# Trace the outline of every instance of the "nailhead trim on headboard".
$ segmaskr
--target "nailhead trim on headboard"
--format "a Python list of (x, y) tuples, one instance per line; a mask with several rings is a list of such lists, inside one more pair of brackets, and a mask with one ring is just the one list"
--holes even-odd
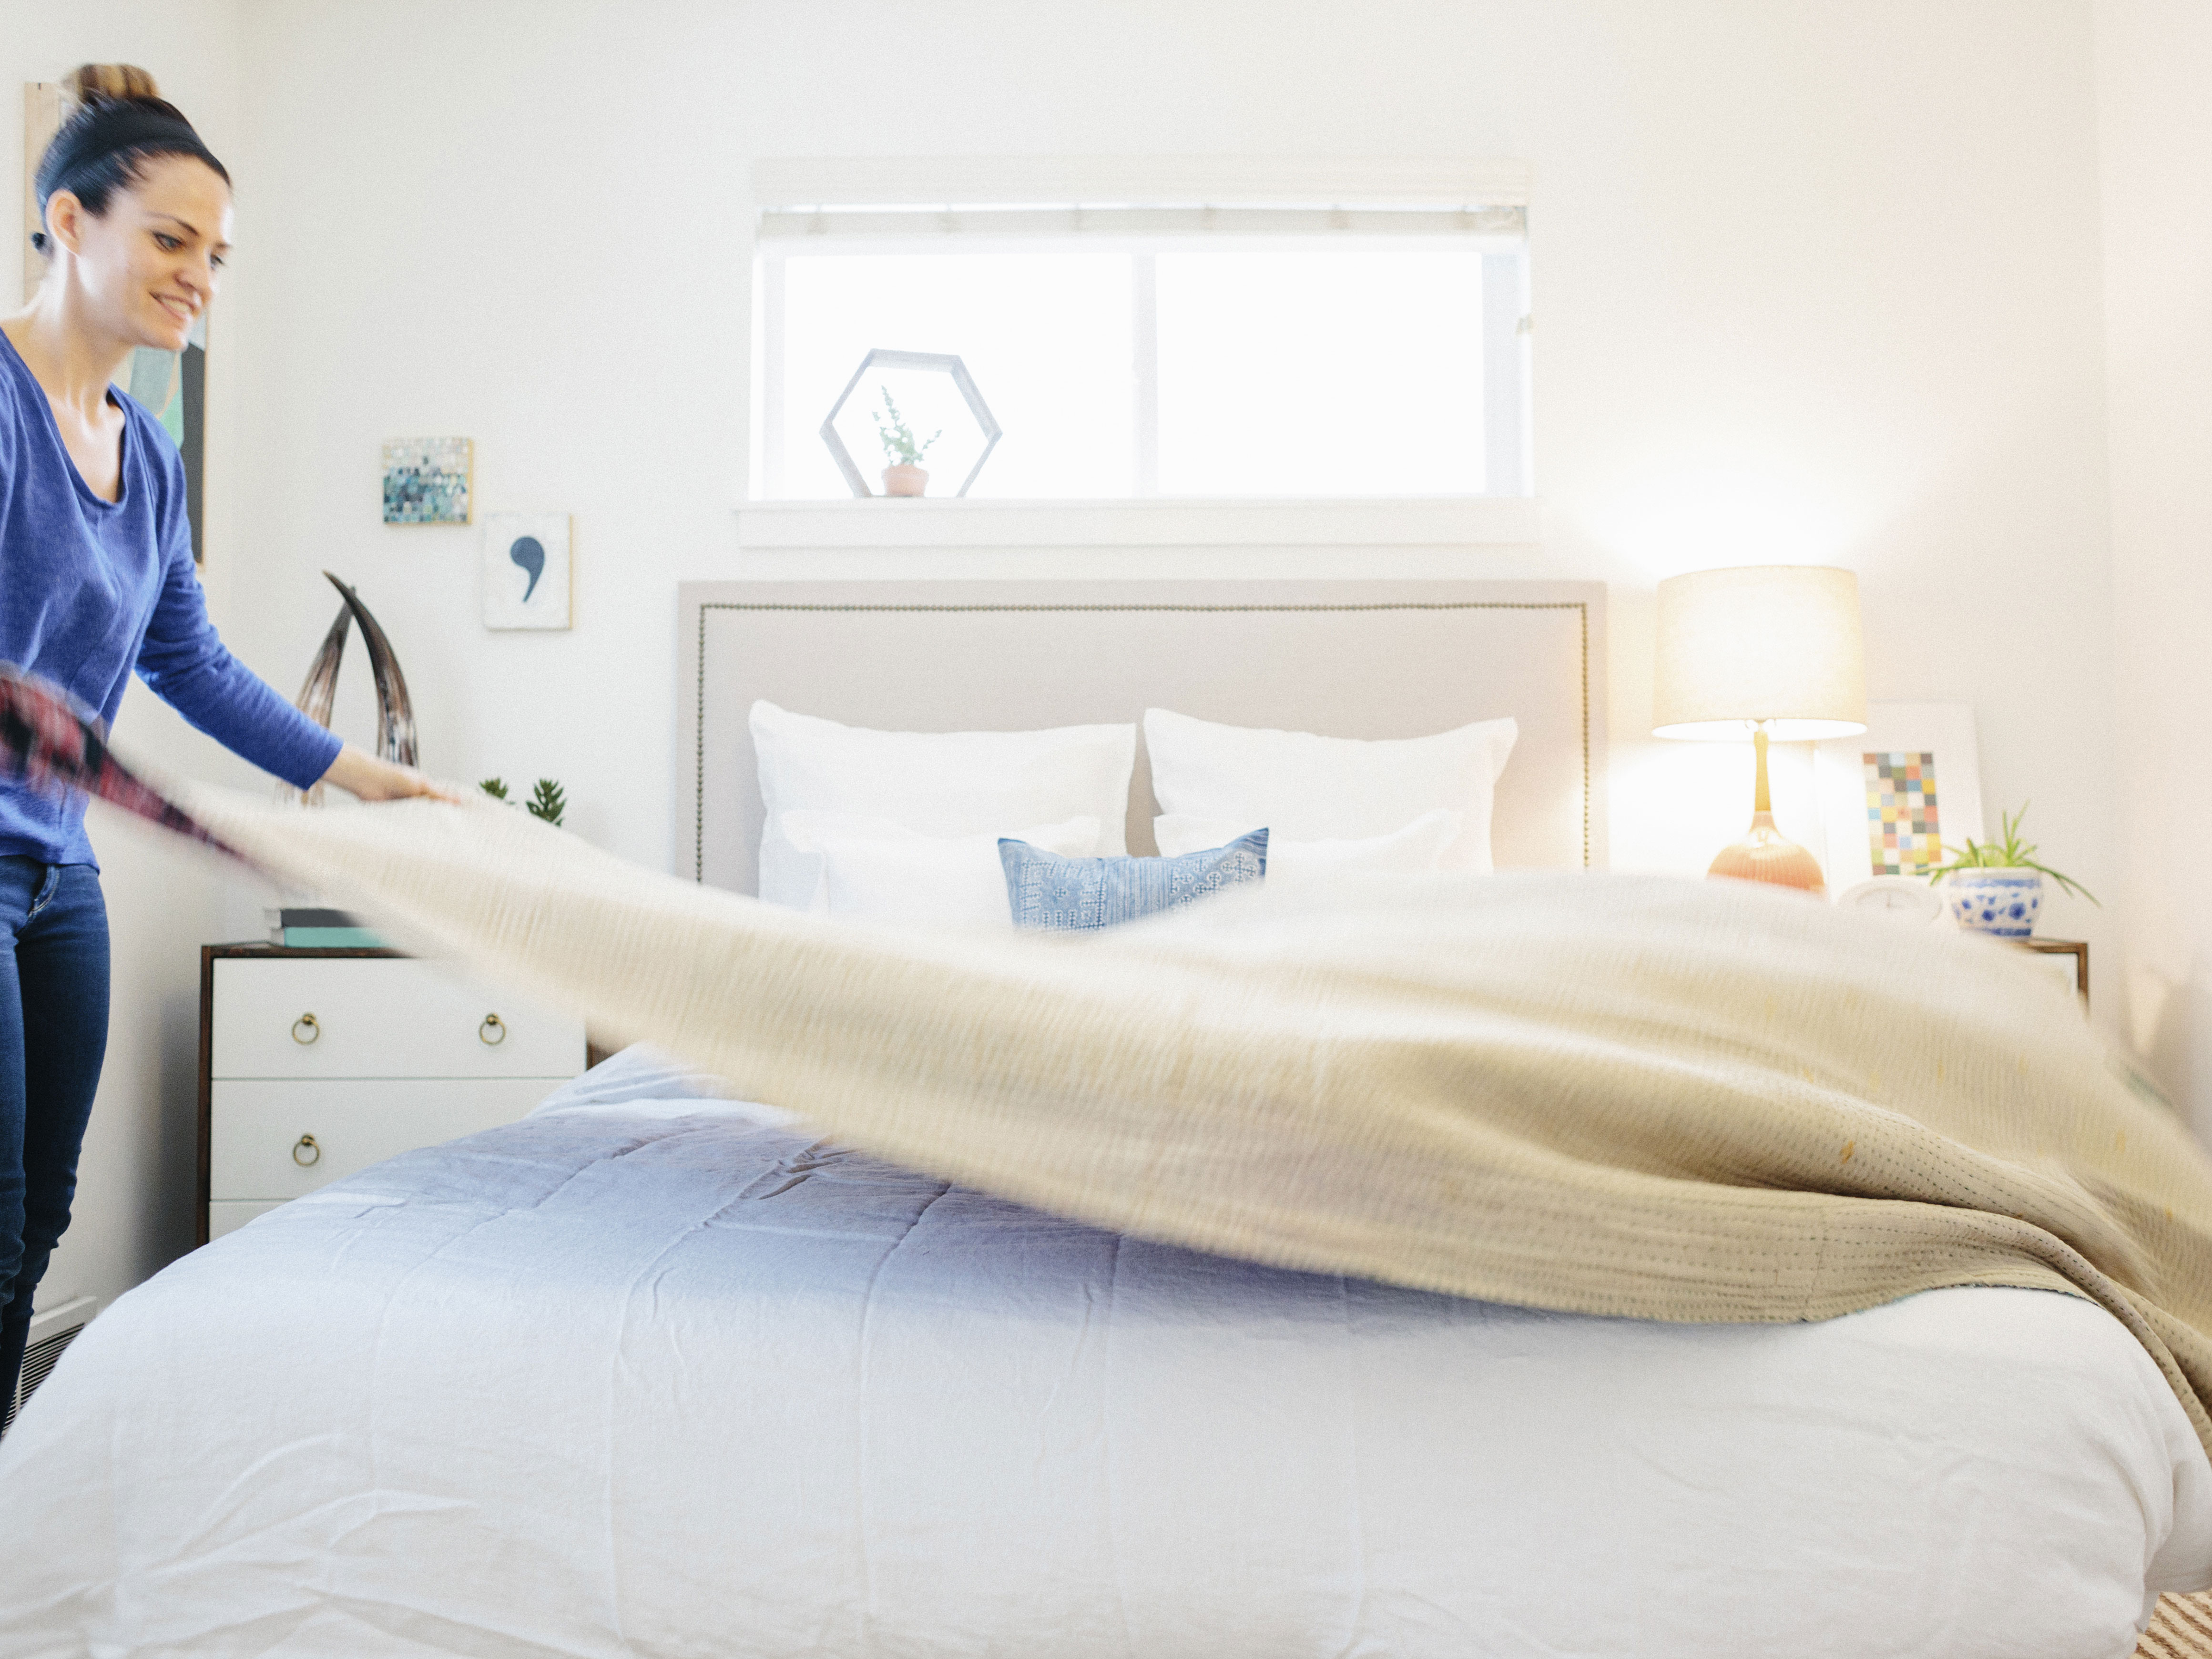
[(1584, 868), (1590, 865), (1592, 797), (1588, 604), (1581, 601), (1461, 601), (1273, 605), (1080, 604), (1077, 605), (845, 605), (707, 601), (699, 606), (695, 724), (695, 881), (703, 882), (706, 749), (707, 614), (710, 611), (875, 612), (946, 613), (1002, 612), (1340, 612), (1489, 610), (1569, 611), (1577, 612), (1580, 629), (1581, 733), (1583, 776), (1583, 855)]

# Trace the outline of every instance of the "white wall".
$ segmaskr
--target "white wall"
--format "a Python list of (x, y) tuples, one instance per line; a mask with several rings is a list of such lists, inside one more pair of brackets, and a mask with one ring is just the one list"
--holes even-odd
[(2130, 1033), (2193, 1115), (2201, 1134), (2212, 1130), (2212, 878), (2205, 875), (2204, 827), (2212, 822), (2212, 769), (2206, 767), (2203, 710), (2212, 704), (2212, 655), (2204, 635), (2212, 614), (2212, 10), (2194, 0), (2100, 0), (2095, 20), (2101, 125), (2112, 495), (2124, 837), (2130, 872), (2124, 901)]
[[(114, 959), (112, 1023), (103, 1079), (84, 1148), (73, 1220), (37, 1297), (46, 1307), (87, 1291), (110, 1299), (190, 1247), (193, 1233), (198, 945), (222, 935), (227, 884), (203, 858), (184, 848), (95, 817), (92, 825), (110, 910)], [(132, 61), (155, 69), (164, 91), (190, 113), (220, 155), (238, 138), (237, 8), (228, 0), (0, 0), (0, 84), (10, 102), (0, 125), (0, 217), (15, 235), (24, 171), (20, 84), (58, 78), (82, 61)], [(234, 525), (230, 412), (239, 379), (219, 335), (210, 339), (209, 530), (212, 592), (219, 598)], [(237, 777), (229, 759), (136, 684), (125, 696), (116, 729), (121, 743), (202, 775)], [(14, 257), (0, 258), (0, 310), (15, 310), (22, 278)]]
[[(1648, 741), (1650, 591), (1662, 574), (1717, 563), (1832, 559), (1862, 573), (1876, 697), (1976, 703), (1990, 802), (2034, 801), (2033, 829), (2062, 866), (2109, 897), (2118, 886), (2111, 803), (2096, 767), (2112, 736), (2094, 96), (2088, 13), (2081, 3), (1669, 3), (1445, 0), (1366, 5), (883, 3), (599, 5), (555, 0), (314, 7), (246, 0), (247, 123), (232, 325), (250, 371), (241, 429), (255, 610), (240, 622), (258, 659), (302, 659), (331, 610), (317, 566), (356, 576), (404, 653), (433, 767), (564, 778), (585, 833), (645, 861), (669, 855), (675, 583), (686, 576), (1094, 571), (1100, 561), (1051, 554), (741, 557), (730, 512), (744, 442), (749, 254), (737, 208), (753, 155), (1171, 153), (1510, 156), (1535, 166), (1536, 470), (1555, 533), (1540, 558), (1341, 554), (1298, 569), (1594, 575), (1614, 583), (1613, 855), (1625, 866), (1697, 870), (1746, 817), (1749, 755)], [(482, 506), (576, 513), (579, 627), (568, 636), (491, 635), (476, 623), (471, 531), (382, 527), (374, 507), (379, 441), (433, 432), (475, 436)], [(1130, 573), (1276, 570), (1269, 554), (1128, 556)], [(2061, 899), (2047, 930), (2107, 942), (2109, 916)]]
[[(1127, 573), (1558, 575), (1613, 584), (1612, 850), (1618, 866), (1692, 872), (1744, 825), (1749, 752), (1648, 741), (1651, 588), (1672, 571), (1761, 560), (1840, 562), (1862, 574), (1874, 696), (1977, 705), (1989, 801), (2034, 800), (2033, 826), (2052, 857), (2111, 902), (2121, 885), (2117, 811), (2104, 776), (2113, 739), (2095, 96), (2087, 0), (1417, 0), (1079, 3), (515, 0), (343, 6), (237, 0), (236, 82), (216, 97), (239, 186), (239, 254), (218, 319), (230, 393), (222, 582), (233, 643), (289, 690), (335, 609), (319, 568), (354, 580), (395, 640), (416, 696), (427, 764), (456, 776), (562, 777), (582, 833), (643, 862), (670, 856), (676, 582), (715, 576)], [(738, 206), (753, 156), (1010, 154), (1513, 156), (1535, 167), (1536, 471), (1552, 530), (1540, 556), (1492, 552), (741, 555), (731, 514), (745, 444), (750, 251)], [(472, 435), (480, 509), (558, 508), (577, 514), (577, 629), (566, 635), (488, 635), (477, 620), (474, 532), (380, 524), (377, 448), (387, 436)], [(2091, 939), (2110, 1017), (2114, 915), (2058, 900), (2046, 931)], [(366, 674), (356, 660), (341, 691), (341, 726), (366, 732)], [(167, 68), (152, 23), (103, 51)]]

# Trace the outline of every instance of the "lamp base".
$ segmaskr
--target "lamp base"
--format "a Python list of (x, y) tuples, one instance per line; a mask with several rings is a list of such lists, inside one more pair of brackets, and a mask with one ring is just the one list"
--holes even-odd
[(1771, 811), (1755, 811), (1750, 829), (1744, 838), (1722, 850), (1709, 868), (1708, 876), (1754, 881), (1800, 890), (1816, 895), (1825, 893), (1825, 880), (1819, 863), (1808, 850), (1783, 836), (1776, 829)]

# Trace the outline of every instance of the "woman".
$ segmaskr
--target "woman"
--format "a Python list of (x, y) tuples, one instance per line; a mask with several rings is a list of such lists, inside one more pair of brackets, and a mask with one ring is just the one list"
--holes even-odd
[[(0, 320), (0, 657), (58, 684), (112, 720), (132, 670), (195, 726), (298, 787), (325, 781), (370, 800), (438, 793), (422, 775), (342, 744), (228, 654), (207, 617), (192, 559), (181, 459), (154, 417), (110, 385), (134, 348), (179, 350), (216, 291), (232, 218), (228, 173), (142, 70), (88, 64), (73, 77), (77, 102), (41, 160), (34, 184), (50, 269), (30, 306)], [(14, 1399), (36, 1286), (69, 1218), (76, 1160), (101, 1067), (108, 1016), (109, 963), (106, 912), (81, 800), (62, 803), (0, 782), (0, 1404)]]

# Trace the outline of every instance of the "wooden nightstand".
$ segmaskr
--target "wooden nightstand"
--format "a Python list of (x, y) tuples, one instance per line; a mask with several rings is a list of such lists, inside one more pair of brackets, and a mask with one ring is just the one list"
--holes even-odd
[(292, 949), (258, 943), (202, 947), (197, 1241), (204, 1243), (290, 1200), (388, 1157), (518, 1119), (586, 1063), (583, 1024), (443, 975), (432, 966), (385, 949)]
[(2089, 1000), (2089, 948), (2087, 941), (2072, 941), (2036, 937), (2014, 942), (2020, 949), (2035, 953), (2054, 975), (2077, 992), (2086, 1013)]

